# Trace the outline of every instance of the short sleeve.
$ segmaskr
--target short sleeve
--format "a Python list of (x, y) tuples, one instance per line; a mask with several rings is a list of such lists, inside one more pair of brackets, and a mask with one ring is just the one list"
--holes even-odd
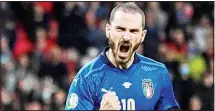
[(175, 95), (174, 95), (172, 83), (169, 76), (167, 69), (166, 68), (162, 71), (161, 72), (162, 79), (161, 83), (163, 83), (163, 89), (160, 100), (158, 102), (156, 106), (156, 109), (161, 110), (167, 110), (173, 108), (180, 108), (175, 98)]
[(94, 108), (94, 103), (92, 97), (93, 99), (92, 95), (93, 97), (91, 90), (92, 86), (90, 86), (88, 82), (87, 83), (86, 78), (82, 77), (82, 73), (78, 74), (77, 75), (74, 79), (70, 87), (66, 102), (65, 109), (66, 110), (93, 110)]

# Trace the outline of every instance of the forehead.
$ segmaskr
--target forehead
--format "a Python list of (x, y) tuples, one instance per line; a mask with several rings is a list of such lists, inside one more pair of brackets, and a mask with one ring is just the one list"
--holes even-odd
[(142, 28), (142, 18), (141, 14), (137, 13), (133, 14), (135, 13), (126, 13), (120, 10), (118, 12), (117, 10), (115, 14), (112, 22), (114, 26), (119, 26), (131, 29), (138, 28), (136, 29)]

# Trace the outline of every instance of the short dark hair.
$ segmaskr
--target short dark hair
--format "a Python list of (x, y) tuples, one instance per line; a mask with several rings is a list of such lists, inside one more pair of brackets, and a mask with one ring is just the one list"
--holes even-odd
[(130, 13), (134, 14), (139, 13), (142, 17), (142, 26), (144, 29), (145, 25), (145, 15), (143, 11), (134, 3), (130, 2), (126, 2), (128, 3), (123, 3), (116, 6), (111, 12), (109, 20), (109, 25), (113, 20), (116, 12), (120, 10), (126, 13)]

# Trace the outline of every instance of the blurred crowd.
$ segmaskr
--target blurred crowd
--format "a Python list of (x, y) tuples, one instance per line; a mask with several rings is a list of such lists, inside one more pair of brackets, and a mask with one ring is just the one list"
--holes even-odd
[[(1, 104), (0, 109), (9, 110), (13, 109), (18, 110), (49, 110), (60, 110), (64, 109), (65, 101), (69, 87), (75, 75), (80, 68), (99, 54), (107, 44), (107, 40), (105, 34), (105, 27), (112, 8), (123, 2), (0, 2), (0, 16), (1, 56), (1, 80), (0, 84)], [(149, 57), (163, 63), (167, 66), (169, 73), (173, 83), (174, 91), (176, 98), (182, 109), (198, 110), (203, 109), (210, 110), (214, 110), (214, 89), (214, 69), (214, 53), (213, 49), (214, 33), (214, 2), (134, 2), (145, 12), (146, 18), (146, 24), (147, 34), (144, 43), (138, 48), (137, 52), (147, 57)]]

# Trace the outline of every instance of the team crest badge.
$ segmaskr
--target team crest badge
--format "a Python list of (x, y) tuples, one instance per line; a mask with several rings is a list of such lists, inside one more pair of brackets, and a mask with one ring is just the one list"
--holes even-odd
[(152, 83), (151, 79), (143, 79), (142, 82), (142, 90), (144, 95), (147, 99), (151, 99), (154, 93), (153, 85), (153, 81)]
[(78, 102), (78, 97), (76, 93), (71, 93), (68, 98), (66, 106), (66, 111), (68, 109), (75, 108), (77, 106)]

